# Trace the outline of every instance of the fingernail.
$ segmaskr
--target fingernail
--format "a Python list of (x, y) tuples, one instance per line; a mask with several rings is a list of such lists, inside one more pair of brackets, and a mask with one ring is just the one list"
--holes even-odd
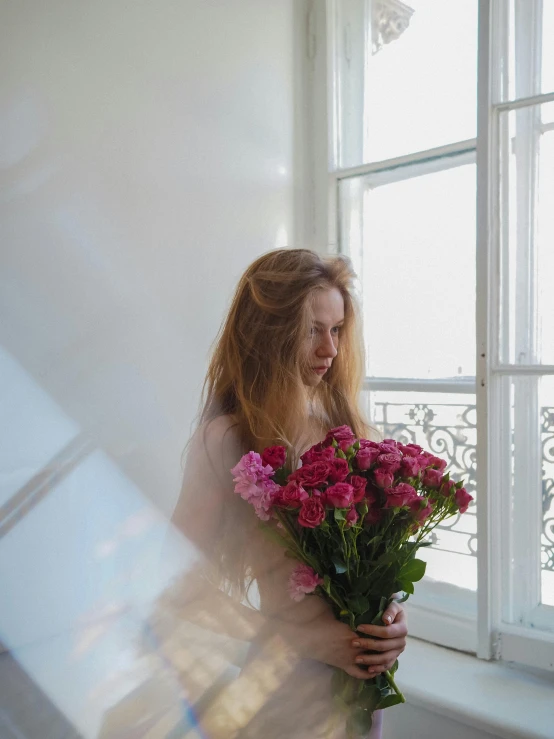
[(392, 619), (391, 616), (386, 615), (384, 620), (388, 623), (390, 623)]
[(362, 657), (357, 657), (355, 660), (356, 663), (363, 663), (363, 661), (364, 661)]
[(358, 641), (354, 641), (353, 644), (353, 646), (358, 647), (362, 646), (360, 645), (362, 644)]

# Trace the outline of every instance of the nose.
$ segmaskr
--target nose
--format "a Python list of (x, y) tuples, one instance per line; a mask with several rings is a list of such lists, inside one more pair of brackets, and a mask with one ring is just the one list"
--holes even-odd
[(334, 359), (337, 355), (338, 352), (334, 342), (333, 337), (330, 332), (325, 332), (322, 336), (316, 352), (317, 357), (323, 359), (329, 358)]

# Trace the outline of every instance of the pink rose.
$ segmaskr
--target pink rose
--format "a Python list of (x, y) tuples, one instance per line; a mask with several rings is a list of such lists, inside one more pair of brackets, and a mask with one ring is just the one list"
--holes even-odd
[(271, 466), (275, 470), (276, 470), (283, 466), (286, 460), (286, 448), (283, 446), (272, 446), (264, 449), (261, 456), (264, 464)]
[(315, 445), (305, 452), (300, 458), (304, 465), (311, 464), (317, 461), (329, 461), (335, 458), (335, 450), (331, 447), (323, 447), (321, 443), (316, 445)]
[(377, 468), (373, 471), (375, 483), (379, 488), (387, 488), (391, 487), (393, 483), (394, 477), (393, 473), (385, 469)]
[(261, 520), (266, 521), (270, 519), (270, 515), (274, 500), (281, 488), (277, 484), (270, 480), (263, 480), (259, 485), (259, 490), (258, 494), (250, 497), (248, 501), (254, 507), (256, 514)]
[(439, 491), (444, 497), (449, 497), (451, 493), (453, 488), (455, 488), (455, 482), (452, 480), (443, 480)]
[(349, 528), (357, 522), (359, 517), (355, 507), (353, 506), (348, 512), (346, 516), (346, 526)]
[(263, 463), (261, 456), (257, 453), (251, 451), (242, 457), (236, 466), (231, 469), (236, 482), (255, 482), (259, 479), (266, 478), (273, 474), (273, 469)]
[(434, 489), (439, 488), (442, 482), (443, 475), (441, 471), (433, 468), (427, 468), (423, 475), (422, 481), (424, 486), (429, 487)]
[(391, 439), (384, 439), (379, 445), (381, 452), (386, 454), (389, 453), (398, 454), (399, 450), (397, 442)]
[(460, 513), (464, 513), (467, 511), (469, 504), (474, 498), (463, 488), (457, 489), (454, 497)]
[(304, 465), (298, 470), (293, 473), (289, 478), (299, 481), (304, 487), (316, 487), (327, 482), (331, 470), (329, 462), (319, 461), (308, 465)]
[(380, 449), (373, 447), (361, 447), (356, 454), (355, 458), (358, 468), (363, 471), (369, 469), (374, 462), (376, 461), (380, 454)]
[(411, 456), (405, 456), (402, 460), (400, 466), (400, 470), (402, 475), (408, 477), (416, 477), (419, 472), (420, 468), (420, 464), (417, 457)]
[(423, 498), (418, 498), (413, 500), (409, 502), (409, 506), (412, 513), (416, 521), (421, 524), (426, 520), (431, 513), (433, 509), (427, 498), (421, 497)]
[(355, 442), (356, 438), (351, 428), (346, 425), (345, 425), (329, 430), (325, 438), (325, 442), (332, 443), (333, 439), (341, 446), (341, 442), (347, 442), (346, 448)]
[(318, 495), (318, 497), (309, 498), (303, 501), (298, 518), (298, 522), (301, 526), (309, 528), (315, 528), (320, 525), (325, 518), (325, 509)]
[(430, 466), (442, 472), (447, 467), (447, 462), (444, 460), (433, 455), (427, 456), (427, 466)]
[(414, 444), (409, 444), (405, 445), (399, 444), (399, 448), (403, 453), (404, 455), (409, 456), (416, 457), (420, 455), (423, 450), (421, 446)]
[(353, 502), (354, 494), (354, 490), (353, 486), (347, 483), (341, 482), (329, 487), (324, 495), (325, 502), (337, 508), (348, 508)]
[(379, 443), (366, 439), (361, 439), (359, 440), (360, 448), (375, 448), (379, 449), (380, 448)]
[(332, 482), (343, 482), (349, 474), (349, 468), (348, 463), (345, 459), (339, 458), (335, 458), (328, 462), (330, 467), (329, 480)]
[(385, 491), (387, 497), (385, 505), (386, 508), (399, 508), (407, 505), (417, 497), (416, 490), (410, 485), (406, 483), (399, 483), (397, 486), (388, 488)]
[(231, 471), (234, 476), (235, 492), (253, 506), (259, 518), (263, 520), (268, 520), (271, 507), (273, 503), (273, 498), (279, 490), (279, 486), (269, 479), (273, 472), (272, 468), (263, 464), (261, 456), (254, 452), (250, 452), (241, 458), (239, 462)]
[(360, 502), (364, 497), (366, 489), (367, 481), (366, 479), (360, 476), (356, 475), (351, 475), (347, 478), (347, 482), (352, 486), (354, 491), (353, 496), (353, 502), (356, 503)]
[(278, 492), (276, 498), (276, 504), (287, 507), (291, 507), (298, 508), (304, 500), (308, 499), (308, 494), (299, 482), (295, 481), (291, 481)]
[(390, 453), (380, 454), (378, 461), (379, 467), (393, 473), (397, 471), (400, 467), (402, 459), (402, 457), (399, 453), (393, 452), (395, 453)]
[(294, 569), (289, 578), (288, 585), (288, 592), (291, 598), (295, 601), (300, 601), (308, 594), (314, 592), (316, 588), (324, 582), (310, 566), (304, 564), (300, 564)]

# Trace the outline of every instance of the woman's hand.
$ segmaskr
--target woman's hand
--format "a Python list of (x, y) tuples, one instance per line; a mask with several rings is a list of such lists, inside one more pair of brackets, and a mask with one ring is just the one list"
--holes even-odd
[(407, 624), (405, 611), (399, 603), (393, 601), (387, 608), (383, 615), (383, 622), (390, 625), (385, 626), (371, 625), (360, 625), (357, 630), (371, 638), (353, 638), (352, 645), (358, 652), (354, 660), (361, 668), (365, 668), (371, 677), (391, 669), (399, 655), (403, 652), (406, 646)]
[(314, 636), (320, 640), (316, 648), (312, 652), (312, 656), (326, 663), (339, 668), (354, 678), (365, 680), (369, 677), (367, 667), (363, 664), (356, 664), (356, 658), (364, 650), (355, 646), (354, 642), (359, 640), (349, 626), (333, 618), (332, 621), (327, 622), (325, 630)]

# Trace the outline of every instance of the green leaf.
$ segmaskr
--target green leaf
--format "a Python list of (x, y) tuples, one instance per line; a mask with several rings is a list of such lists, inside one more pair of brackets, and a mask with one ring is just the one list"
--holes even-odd
[(345, 516), (344, 509), (335, 508), (334, 511), (334, 517), (337, 522), (345, 520)]
[(368, 611), (369, 607), (369, 600), (364, 596), (360, 595), (356, 595), (352, 597), (347, 599), (347, 604), (352, 612), (352, 613), (360, 615)]
[(413, 582), (412, 582), (408, 580), (403, 580), (399, 579), (398, 581), (398, 585), (399, 589), (405, 592), (405, 593), (412, 594), (414, 593), (414, 587)]
[(360, 576), (352, 580), (352, 588), (355, 593), (366, 594), (369, 590), (372, 584), (372, 578), (365, 576)]
[(338, 449), (338, 451), (336, 453), (336, 457), (343, 459), (347, 459), (347, 457), (345, 453), (340, 449)]
[(373, 625), (384, 625), (382, 621), (382, 617), (385, 609), (381, 609), (372, 620), (371, 623)]
[(282, 485), (286, 485), (287, 479), (290, 472), (286, 467), (281, 467), (273, 474), (273, 479), (277, 484)]
[(323, 587), (326, 592), (329, 593), (331, 585), (331, 580), (329, 576), (330, 575), (325, 574), (323, 578), (324, 582), (323, 583)]
[(376, 684), (366, 684), (362, 690), (358, 698), (357, 703), (363, 708), (369, 711), (373, 711), (381, 699), (381, 693)]
[(418, 559), (413, 559), (406, 563), (401, 569), (399, 575), (399, 579), (403, 580), (409, 580), (412, 582), (416, 582), (422, 579), (425, 573), (426, 567), (426, 562)]
[(380, 556), (377, 561), (377, 565), (390, 564), (398, 560), (398, 554), (395, 552), (386, 552)]
[(397, 695), (395, 693), (391, 693), (385, 697), (377, 704), (376, 709), (377, 710), (386, 708), (402, 703), (402, 699)]
[(388, 681), (385, 675), (381, 673), (376, 676), (375, 681), (379, 689), (389, 689), (389, 686)]

